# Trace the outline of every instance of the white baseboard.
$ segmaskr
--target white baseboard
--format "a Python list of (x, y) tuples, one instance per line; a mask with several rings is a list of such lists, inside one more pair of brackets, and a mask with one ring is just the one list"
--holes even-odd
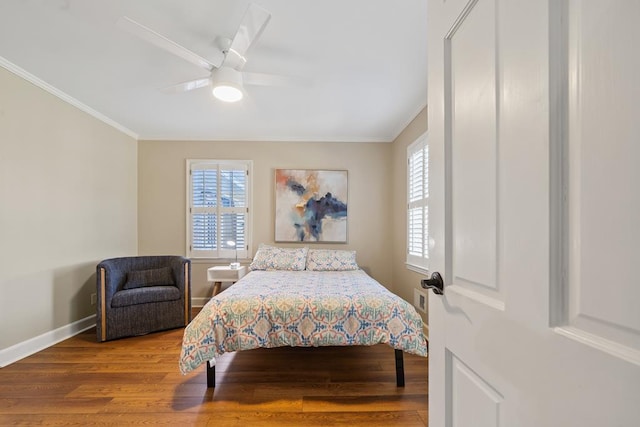
[(96, 315), (92, 315), (85, 318), (35, 337), (19, 343), (0, 351), (0, 369), (26, 357), (89, 329), (95, 327)]

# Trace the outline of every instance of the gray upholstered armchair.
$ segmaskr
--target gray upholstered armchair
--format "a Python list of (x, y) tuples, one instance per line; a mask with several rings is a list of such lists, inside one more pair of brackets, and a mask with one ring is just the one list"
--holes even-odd
[(107, 259), (97, 264), (97, 341), (105, 341), (123, 337), (141, 335), (152, 332), (186, 326), (191, 319), (191, 304), (190, 291), (191, 263), (189, 259), (179, 256), (138, 256)]

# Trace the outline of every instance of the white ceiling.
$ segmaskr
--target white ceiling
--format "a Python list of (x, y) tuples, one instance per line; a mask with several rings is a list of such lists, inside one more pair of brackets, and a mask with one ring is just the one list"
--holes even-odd
[(140, 139), (213, 140), (356, 141), (392, 141), (426, 104), (426, 0), (255, 0), (273, 15), (262, 35), (249, 52), (245, 71), (304, 77), (310, 85), (284, 87), (246, 86), (247, 97), (236, 104), (226, 104), (214, 99), (207, 88), (178, 94), (165, 94), (159, 88), (208, 75), (206, 71), (117, 28), (115, 24), (119, 17), (128, 16), (206, 58), (214, 55), (216, 36), (232, 38), (250, 1), (242, 0), (0, 0), (0, 65), (41, 84)]

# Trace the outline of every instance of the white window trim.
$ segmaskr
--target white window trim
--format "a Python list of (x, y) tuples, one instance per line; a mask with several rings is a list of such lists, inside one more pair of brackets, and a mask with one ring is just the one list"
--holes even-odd
[[(253, 160), (230, 160), (208, 159), (187, 159), (186, 162), (186, 219), (185, 223), (186, 227), (186, 245), (185, 250), (188, 257), (195, 260), (235, 261), (237, 251), (237, 261), (249, 261), (252, 257), (252, 240), (253, 224), (252, 220), (253, 202)], [(191, 217), (191, 171), (194, 165), (204, 165), (230, 165), (231, 164), (236, 165), (241, 164), (246, 167), (248, 175), (247, 202), (245, 237), (246, 246), (243, 251), (239, 249), (236, 251), (222, 250), (220, 256), (216, 257), (196, 255), (192, 254), (191, 245), (192, 232)]]
[[(428, 250), (429, 248), (428, 223), (429, 197), (427, 188), (426, 196), (416, 203), (410, 201), (411, 174), (410, 161), (413, 154), (426, 148), (427, 160), (425, 167), (425, 174), (424, 178), (428, 184), (429, 169), (428, 158), (428, 134), (425, 132), (407, 147), (407, 165), (406, 182), (407, 186), (406, 190), (407, 204), (406, 216), (407, 220), (406, 229), (406, 260), (405, 264), (407, 269), (426, 275), (429, 271), (429, 263)], [(410, 241), (411, 224), (409, 220), (410, 216), (410, 208), (413, 206), (422, 206), (426, 207), (426, 224), (423, 224), (423, 235), (422, 239), (425, 255), (421, 257), (410, 254), (410, 249), (409, 245)]]
[(405, 261), (405, 265), (408, 270), (413, 271), (422, 275), (428, 276), (430, 272), (430, 271), (427, 267), (423, 267), (412, 264), (407, 261), (406, 263)]

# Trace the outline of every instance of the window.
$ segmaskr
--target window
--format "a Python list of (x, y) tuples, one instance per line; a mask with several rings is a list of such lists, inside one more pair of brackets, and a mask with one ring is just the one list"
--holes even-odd
[(188, 199), (187, 214), (187, 253), (190, 258), (219, 258), (232, 259), (249, 257), (250, 237), (250, 223), (251, 161), (191, 160), (187, 160)]
[(408, 163), (407, 172), (407, 267), (420, 272), (425, 272), (428, 268), (428, 201), (429, 197), (428, 180), (429, 149), (426, 132), (407, 148), (407, 159)]

